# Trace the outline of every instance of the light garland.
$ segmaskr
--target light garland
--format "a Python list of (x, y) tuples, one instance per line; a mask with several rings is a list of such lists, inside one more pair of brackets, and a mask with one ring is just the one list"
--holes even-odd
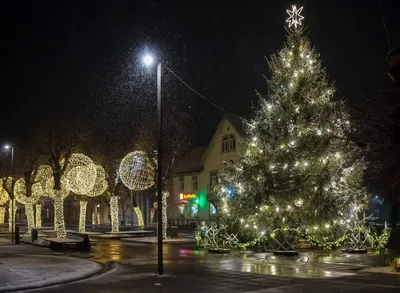
[(138, 227), (142, 227), (144, 226), (144, 222), (143, 215), (139, 207), (137, 206), (138, 207), (134, 207), (133, 209), (135, 212), (137, 216), (138, 222)]
[(122, 160), (119, 167), (119, 174), (122, 182), (126, 186), (131, 190), (135, 190), (136, 191), (140, 190), (144, 190), (154, 185), (154, 167), (147, 155), (143, 152), (139, 151), (135, 151), (127, 154)]
[[(86, 196), (93, 197), (98, 196), (104, 193), (108, 186), (108, 184), (106, 180), (106, 174), (104, 168), (101, 166), (96, 164), (95, 166), (96, 170), (96, 176), (95, 181), (93, 187), (89, 190), (87, 191)], [(86, 217), (87, 201), (81, 201), (80, 204), (80, 209), (79, 228), (79, 232), (85, 232)], [(96, 225), (96, 220), (92, 214), (92, 223)], [(100, 222), (98, 218), (97, 221), (99, 224)], [(99, 218), (99, 214), (98, 217)]]
[(79, 232), (85, 232), (86, 220), (86, 215), (87, 201), (81, 200), (80, 203), (80, 209), (79, 226)]
[(4, 224), (5, 218), (5, 207), (0, 207), (0, 224)]
[(2, 179), (0, 179), (1, 183), (0, 181), (0, 205), (2, 205), (6, 204), (9, 200), (9, 196), (8, 192), (4, 189), (2, 182)]
[[(95, 165), (91, 159), (87, 156), (83, 154), (79, 153), (75, 153), (71, 155), (68, 161), (68, 164), (63, 175), (62, 180), (66, 188), (73, 192), (77, 194), (83, 195), (87, 194), (91, 190), (92, 190), (96, 180), (97, 172)], [(63, 166), (64, 162), (61, 163)]]
[(28, 233), (30, 236), (31, 234), (31, 229), (35, 227), (34, 212), (33, 205), (31, 199), (32, 198), (27, 198), (25, 204), (25, 214), (27, 219)]
[(167, 199), (169, 196), (170, 195), (169, 192), (164, 190), (162, 193), (162, 235), (163, 239), (166, 239), (167, 237), (167, 227), (168, 223), (167, 214)]
[(40, 204), (36, 204), (36, 208), (35, 219), (36, 228), (42, 228), (42, 218), (41, 220), (42, 205)]
[[(16, 201), (15, 199), (13, 200), (10, 199), (9, 202), (8, 213), (9, 211), (9, 231), (15, 231), (15, 220), (16, 212), (17, 208), (16, 205)], [(11, 210), (13, 210), (13, 215), (11, 214)], [(14, 229), (12, 229), (12, 223), (14, 227), (13, 227)]]
[(66, 236), (65, 224), (64, 217), (64, 208), (63, 206), (64, 194), (62, 190), (53, 190), (52, 193), (53, 193), (54, 207), (55, 227), (55, 229), (57, 233), (57, 238), (65, 238)]
[(41, 195), (42, 195), (43, 191), (42, 185), (39, 183), (35, 183), (31, 185), (30, 192), (30, 196), (28, 196), (28, 188), (24, 178), (21, 178), (16, 181), (14, 188), (14, 194), (15, 198), (19, 203), (24, 204), (25, 208), (25, 214), (27, 219), (28, 233), (31, 236), (31, 231), (35, 226), (35, 222), (33, 205), (39, 200)]
[(44, 195), (49, 196), (46, 191), (47, 191), (46, 186), (47, 181), (53, 178), (53, 171), (50, 165), (40, 165), (36, 171), (35, 176), (35, 181), (36, 181), (41, 185), (43, 190), (42, 189), (43, 194), (41, 195)]
[(110, 199), (110, 206), (111, 222), (111, 226), (112, 228), (111, 232), (114, 233), (118, 233), (119, 231), (119, 227), (118, 208), (118, 196), (111, 196)]

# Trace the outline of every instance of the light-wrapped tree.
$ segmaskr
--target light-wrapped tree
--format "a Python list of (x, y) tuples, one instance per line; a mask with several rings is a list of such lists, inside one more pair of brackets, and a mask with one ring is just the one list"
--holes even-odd
[(367, 192), (363, 185), (363, 177), (364, 161), (358, 157), (358, 147), (346, 138), (346, 133), (351, 127), (347, 110), (343, 102), (334, 99), (334, 87), (328, 80), (326, 72), (321, 66), (319, 55), (312, 47), (301, 25), (300, 9), (293, 7), (293, 11), (288, 11), (290, 15), (287, 40), (282, 50), (272, 55), (269, 61), (271, 76), (268, 82), (268, 95), (266, 99), (260, 96), (260, 106), (256, 111), (252, 120), (246, 122), (248, 135), (241, 147), (241, 158), (231, 166), (222, 174), (219, 189), (221, 196), (220, 212), (231, 227), (236, 227), (240, 234), (252, 239), (266, 233), (273, 237), (278, 231), (303, 230), (314, 236), (315, 241), (336, 241), (352, 218), (357, 218), (357, 212), (362, 211), (367, 203)]
[(94, 197), (102, 195), (106, 190), (108, 186), (106, 179), (106, 176), (104, 168), (102, 166), (95, 164), (96, 172), (96, 176), (94, 184), (92, 188), (86, 192), (86, 193), (82, 198), (80, 202), (80, 211), (79, 228), (79, 232), (85, 232), (86, 220), (86, 216), (87, 202), (86, 197)]

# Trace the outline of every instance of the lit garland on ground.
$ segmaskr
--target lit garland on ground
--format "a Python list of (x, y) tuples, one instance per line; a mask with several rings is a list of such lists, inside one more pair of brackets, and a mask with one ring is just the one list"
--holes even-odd
[(169, 196), (170, 195), (169, 192), (164, 190), (162, 194), (162, 211), (163, 215), (162, 220), (162, 233), (163, 239), (166, 239), (167, 237), (167, 227), (168, 223), (167, 214), (167, 199)]
[(62, 178), (63, 183), (67, 189), (77, 194), (84, 195), (93, 189), (95, 182), (97, 174), (96, 167), (92, 160), (88, 156), (79, 153), (75, 153), (69, 158), (67, 167)]
[(36, 211), (35, 216), (36, 228), (42, 228), (42, 218), (41, 220), (42, 205), (40, 204), (36, 204)]
[(111, 232), (115, 233), (119, 232), (119, 228), (118, 209), (118, 196), (111, 196), (110, 199), (110, 207), (111, 221), (111, 225), (112, 229)]
[[(9, 230), (11, 233), (12, 229), (12, 222), (14, 225), (14, 232), (15, 230), (15, 219), (17, 207), (16, 206), (16, 201), (15, 199), (13, 200), (9, 200), (8, 215), (9, 213)], [(11, 215), (12, 204), (13, 202), (13, 215)], [(14, 220), (11, 220), (12, 219)]]
[(5, 218), (5, 207), (0, 207), (0, 224), (4, 224)]
[(79, 225), (79, 232), (85, 232), (86, 219), (86, 215), (87, 201), (82, 201), (81, 199), (80, 204), (80, 208)]

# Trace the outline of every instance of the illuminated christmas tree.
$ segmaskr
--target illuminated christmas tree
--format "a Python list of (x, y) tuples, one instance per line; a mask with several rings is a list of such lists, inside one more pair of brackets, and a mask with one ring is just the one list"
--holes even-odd
[(289, 12), (287, 40), (282, 50), (272, 55), (269, 61), (271, 76), (268, 82), (268, 96), (264, 98), (260, 96), (260, 106), (256, 111), (252, 120), (246, 122), (248, 127), (248, 136), (243, 143), (241, 158), (231, 166), (227, 168), (221, 176), (219, 191), (221, 198), (220, 211), (228, 224), (242, 235), (257, 237), (265, 234), (273, 237), (276, 230), (299, 230), (306, 231), (318, 241), (322, 239), (334, 241), (348, 229), (367, 204), (367, 193), (363, 185), (364, 162), (358, 156), (358, 147), (346, 138), (346, 134), (351, 128), (348, 112), (343, 102), (334, 100), (334, 88), (328, 79), (317, 52), (313, 49), (301, 23), (301, 10), (293, 6)]

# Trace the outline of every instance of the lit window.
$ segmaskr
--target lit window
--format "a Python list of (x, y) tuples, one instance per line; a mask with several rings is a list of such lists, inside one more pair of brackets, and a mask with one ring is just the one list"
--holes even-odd
[(197, 176), (192, 176), (192, 189), (193, 191), (197, 190), (198, 186), (198, 183)]
[(197, 218), (198, 214), (198, 206), (197, 204), (193, 204), (191, 207), (191, 217), (193, 218)]
[(184, 178), (182, 175), (179, 179), (179, 191), (183, 192), (184, 190)]
[(214, 205), (210, 203), (210, 215), (212, 216), (216, 216), (217, 211), (215, 206)]
[(179, 211), (179, 215), (180, 217), (184, 217), (185, 209), (185, 204), (180, 204), (178, 207)]

